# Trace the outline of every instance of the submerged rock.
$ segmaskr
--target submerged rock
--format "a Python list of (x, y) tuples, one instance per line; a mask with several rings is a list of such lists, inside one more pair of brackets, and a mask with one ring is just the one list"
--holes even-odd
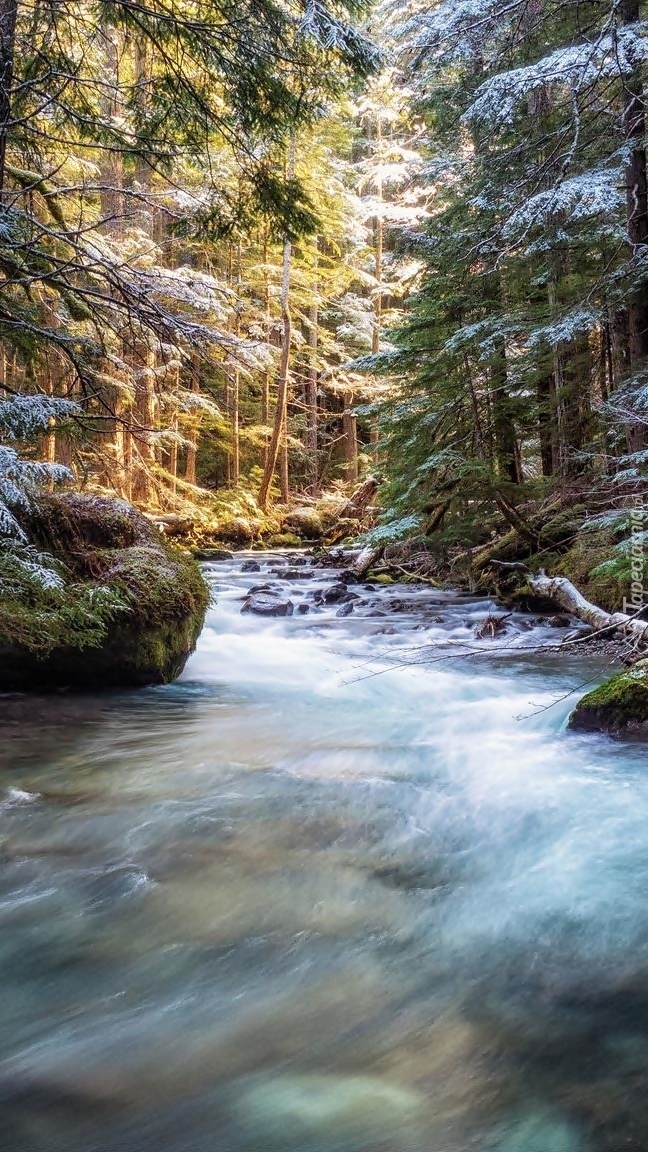
[(642, 660), (632, 667), (613, 676), (601, 686), (586, 694), (579, 702), (569, 720), (569, 727), (574, 730), (603, 732), (615, 735), (630, 735), (648, 737), (648, 660)]
[(378, 1077), (354, 1075), (344, 1076), (310, 1074), (293, 1076), (285, 1075), (258, 1081), (242, 1093), (236, 1107), (237, 1120), (256, 1149), (266, 1152), (363, 1152), (370, 1148), (374, 1150), (398, 1148), (404, 1152), (415, 1144), (421, 1099), (417, 1093)]
[(57, 558), (63, 575), (62, 603), (49, 610), (17, 596), (4, 596), (0, 613), (0, 691), (87, 691), (168, 683), (180, 674), (201, 632), (210, 592), (194, 559), (167, 541), (150, 521), (125, 501), (75, 494), (43, 495), (21, 514), (22, 526), (31, 544)]
[(257, 573), (261, 571), (261, 565), (256, 561), (252, 559), (247, 559), (243, 564), (241, 568), (241, 573)]
[(531, 1116), (517, 1123), (497, 1147), (497, 1152), (578, 1152), (582, 1146), (578, 1135), (571, 1125), (559, 1119), (539, 1114)]

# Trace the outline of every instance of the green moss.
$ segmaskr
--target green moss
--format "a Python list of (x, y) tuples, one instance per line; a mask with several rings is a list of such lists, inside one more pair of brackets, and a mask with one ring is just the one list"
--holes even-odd
[[(11, 582), (11, 593), (0, 600), (0, 690), (58, 689), (64, 687), (90, 689), (169, 682), (178, 675), (197, 641), (209, 600), (209, 590), (196, 563), (180, 549), (168, 543), (142, 515), (124, 503), (77, 496), (46, 497), (28, 512), (23, 525), (40, 548), (47, 548), (57, 579), (50, 588), (26, 577)], [(8, 552), (0, 557), (0, 580), (7, 564), (12, 560)]]
[(386, 573), (375, 574), (370, 571), (366, 579), (370, 582), (376, 584), (389, 585), (395, 582), (392, 576)]
[(644, 728), (648, 736), (648, 659), (639, 662), (630, 669), (619, 673), (583, 697), (570, 717), (569, 725), (572, 729), (602, 731), (612, 733), (640, 731)]
[(629, 563), (626, 572), (622, 566), (609, 563), (614, 556), (616, 538), (611, 528), (590, 529), (583, 527), (571, 548), (552, 566), (546, 565), (551, 574), (563, 575), (572, 581), (587, 598), (610, 612), (621, 610), (624, 596), (628, 596), (630, 580)]
[(267, 545), (274, 548), (293, 548), (302, 546), (302, 539), (293, 533), (280, 533), (272, 536), (267, 540)]
[(282, 531), (287, 531), (297, 535), (302, 539), (312, 541), (319, 540), (324, 535), (325, 527), (321, 516), (315, 508), (295, 508), (284, 517), (282, 525)]

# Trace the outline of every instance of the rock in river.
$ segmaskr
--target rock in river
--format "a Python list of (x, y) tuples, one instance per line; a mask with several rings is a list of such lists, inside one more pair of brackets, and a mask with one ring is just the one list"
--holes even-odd
[(599, 687), (588, 693), (580, 700), (570, 718), (569, 727), (576, 730), (605, 732), (614, 735), (627, 735), (648, 737), (648, 660), (643, 659), (632, 667), (613, 676)]
[(284, 617), (293, 615), (294, 606), (291, 600), (280, 600), (276, 594), (266, 593), (258, 593), (247, 597), (241, 609), (241, 613), (251, 613), (262, 616)]
[(236, 1105), (237, 1119), (254, 1147), (265, 1152), (365, 1152), (397, 1147), (404, 1152), (415, 1145), (421, 1100), (417, 1093), (378, 1077), (354, 1075), (346, 1076), (307, 1074), (260, 1078), (243, 1091)]

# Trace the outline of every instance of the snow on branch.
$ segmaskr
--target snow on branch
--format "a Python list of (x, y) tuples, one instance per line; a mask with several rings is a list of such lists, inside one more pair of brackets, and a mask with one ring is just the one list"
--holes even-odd
[(40, 394), (20, 395), (0, 401), (0, 432), (12, 439), (28, 438), (46, 429), (52, 419), (70, 416), (79, 412), (79, 406), (74, 402), (60, 398), (50, 397)]
[(518, 107), (531, 94), (547, 87), (573, 90), (605, 80), (631, 77), (641, 61), (648, 60), (648, 26), (643, 23), (602, 37), (593, 43), (586, 43), (560, 48), (528, 66), (497, 73), (484, 82), (477, 90), (473, 101), (465, 114), (465, 119), (491, 128), (502, 127), (512, 124)]
[(529, 230), (540, 227), (558, 217), (564, 225), (565, 221), (577, 222), (600, 217), (604, 220), (618, 215), (623, 209), (625, 202), (623, 187), (623, 174), (620, 167), (594, 169), (564, 180), (553, 188), (538, 193), (528, 198), (513, 212), (504, 225), (503, 234), (508, 239), (515, 239)]

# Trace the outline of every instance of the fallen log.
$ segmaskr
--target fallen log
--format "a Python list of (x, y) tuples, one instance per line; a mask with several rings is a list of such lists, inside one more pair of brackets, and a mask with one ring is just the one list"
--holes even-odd
[(586, 600), (576, 587), (567, 578), (559, 576), (549, 577), (541, 571), (537, 576), (530, 579), (530, 587), (536, 595), (546, 597), (555, 602), (567, 612), (593, 627), (597, 631), (617, 631), (627, 636), (639, 644), (648, 644), (648, 621), (643, 621), (621, 612), (609, 613), (596, 605)]
[(351, 570), (355, 578), (359, 581), (363, 580), (381, 557), (384, 550), (384, 545), (382, 546), (367, 546), (361, 552), (354, 563)]

